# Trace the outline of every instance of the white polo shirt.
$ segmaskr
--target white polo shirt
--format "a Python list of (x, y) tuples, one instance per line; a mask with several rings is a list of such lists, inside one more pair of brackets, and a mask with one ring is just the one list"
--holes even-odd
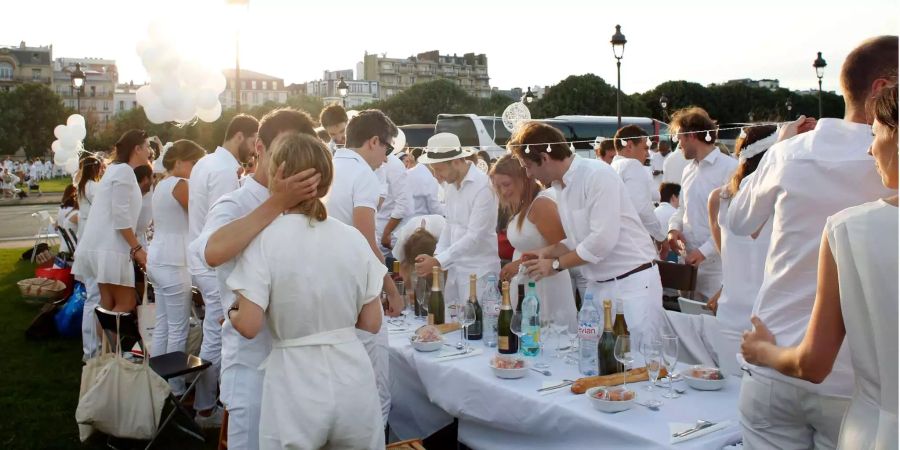
[(334, 172), (331, 189), (325, 200), (328, 215), (348, 225), (353, 226), (353, 210), (357, 207), (371, 208), (373, 212), (377, 210), (380, 192), (382, 188), (375, 173), (361, 155), (354, 151), (346, 148), (339, 148), (335, 153), (333, 160)]
[(654, 183), (651, 175), (638, 160), (616, 155), (613, 160), (611, 166), (621, 177), (633, 205), (644, 227), (651, 237), (657, 241), (665, 240), (665, 233), (664, 226), (660, 224), (654, 212), (653, 193), (659, 189), (654, 189)]
[(390, 219), (400, 219), (402, 226), (413, 214), (413, 201), (409, 186), (407, 172), (403, 162), (395, 155), (389, 155), (385, 163), (375, 171), (376, 176), (387, 188), (384, 200), (376, 215), (376, 235), (380, 246), (380, 238), (384, 228)]
[[(202, 233), (206, 220), (207, 214), (212, 205), (222, 196), (239, 188), (239, 182), (237, 171), (240, 167), (240, 163), (228, 150), (219, 146), (214, 153), (206, 155), (198, 161), (192, 169), (189, 187), (189, 203), (188, 207), (189, 223), (188, 241), (193, 241)], [(192, 276), (207, 273), (213, 271), (203, 261), (195, 257), (193, 253), (189, 252), (189, 266)]]
[(458, 273), (475, 273), (481, 275), (497, 271), (500, 266), (500, 259), (498, 255), (498, 241), (496, 231), (498, 216), (498, 200), (492, 188), (489, 177), (470, 162), (467, 162), (469, 168), (458, 189), (454, 183), (448, 183), (445, 187), (447, 222), (438, 241), (435, 256), (444, 270), (454, 270)]
[(407, 170), (409, 189), (411, 193), (413, 201), (413, 216), (432, 215), (445, 215), (445, 206), (439, 199), (440, 186), (436, 179), (426, 165), (422, 164), (419, 164)]

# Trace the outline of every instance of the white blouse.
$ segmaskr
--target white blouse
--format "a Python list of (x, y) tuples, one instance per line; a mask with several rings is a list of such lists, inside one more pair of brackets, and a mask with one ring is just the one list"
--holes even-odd
[(187, 179), (171, 176), (158, 183), (152, 197), (152, 208), (154, 219), (154, 235), (148, 251), (148, 264), (157, 265), (186, 266), (187, 262), (186, 257), (187, 240), (189, 231), (188, 224), (188, 214), (184, 207), (173, 196), (174, 189), (180, 181), (188, 182)]

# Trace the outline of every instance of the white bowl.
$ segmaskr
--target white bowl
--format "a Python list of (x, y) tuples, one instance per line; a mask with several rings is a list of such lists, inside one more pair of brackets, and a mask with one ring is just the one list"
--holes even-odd
[(521, 378), (527, 375), (529, 370), (527, 361), (522, 360), (524, 361), (524, 366), (521, 368), (510, 369), (498, 368), (493, 365), (494, 364), (489, 364), (493, 372), (498, 378), (507, 379), (516, 379)]
[[(682, 372), (682, 375), (689, 386), (697, 390), (708, 391), (720, 390), (727, 384), (727, 380), (724, 374), (720, 370), (719, 373), (723, 378), (714, 380), (702, 378), (699, 378), (691, 376), (691, 369), (688, 370)], [(694, 366), (692, 369), (696, 368), (713, 369), (700, 366)]]
[(605, 389), (606, 387), (601, 386), (590, 388), (585, 392), (594, 408), (600, 411), (608, 413), (616, 413), (628, 410), (632, 408), (634, 404), (634, 399), (619, 401), (610, 401), (596, 398), (594, 394)]
[(422, 342), (415, 340), (413, 335), (410, 339), (411, 344), (414, 349), (421, 352), (432, 352), (440, 350), (443, 346), (444, 340), (440, 339), (436, 341)]

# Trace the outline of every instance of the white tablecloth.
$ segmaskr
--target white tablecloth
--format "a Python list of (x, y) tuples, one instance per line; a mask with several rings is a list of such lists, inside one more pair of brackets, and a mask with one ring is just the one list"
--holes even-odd
[[(473, 449), (493, 449), (554, 448), (717, 449), (739, 440), (738, 408), (739, 378), (729, 377), (727, 386), (720, 391), (702, 392), (687, 388), (687, 393), (680, 398), (672, 400), (661, 398), (662, 389), (657, 389), (651, 394), (644, 390), (645, 382), (636, 386), (639, 398), (645, 400), (652, 395), (664, 402), (659, 411), (652, 411), (637, 405), (631, 410), (615, 414), (607, 414), (594, 409), (585, 395), (574, 395), (566, 388), (549, 395), (541, 395), (536, 391), (545, 380), (578, 379), (577, 368), (551, 356), (547, 358), (553, 374), (550, 378), (534, 372), (519, 380), (496, 379), (488, 364), (495, 350), (486, 348), (482, 355), (450, 361), (434, 360), (434, 354), (416, 352), (408, 343), (409, 334), (390, 335), (390, 364), (392, 400), (393, 405), (389, 421), (392, 429), (401, 439), (427, 436), (452, 422), (453, 417), (459, 418), (458, 439)], [(670, 444), (669, 422), (694, 423), (698, 418), (715, 422), (730, 420), (733, 424), (725, 430), (674, 445)], [(457, 331), (447, 342), (456, 342)]]

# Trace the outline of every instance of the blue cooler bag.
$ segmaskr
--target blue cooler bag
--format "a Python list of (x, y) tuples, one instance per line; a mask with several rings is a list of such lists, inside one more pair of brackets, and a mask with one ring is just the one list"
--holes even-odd
[(64, 337), (73, 337), (80, 336), (81, 332), (82, 317), (86, 296), (85, 288), (82, 283), (76, 282), (72, 293), (63, 307), (57, 313), (55, 317), (55, 321), (59, 334)]

